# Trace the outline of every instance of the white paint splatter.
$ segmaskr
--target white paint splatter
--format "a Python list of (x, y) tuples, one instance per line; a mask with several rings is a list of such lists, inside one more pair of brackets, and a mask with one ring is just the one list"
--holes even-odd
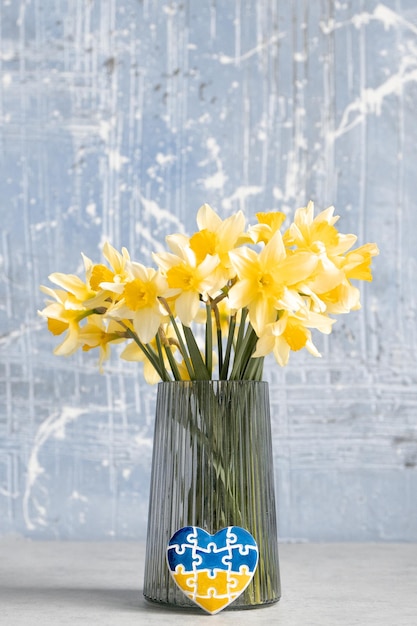
[(215, 190), (223, 188), (227, 180), (226, 176), (223, 171), (219, 171), (212, 176), (210, 176), (203, 180), (203, 185), (206, 190), (210, 190), (211, 189)]
[(126, 157), (121, 155), (117, 149), (110, 149), (110, 148), (106, 150), (108, 156), (109, 162), (109, 169), (116, 171), (120, 171), (123, 165), (129, 162), (130, 159)]
[(151, 216), (160, 224), (163, 224), (165, 222), (173, 224), (176, 226), (179, 232), (183, 232), (184, 228), (182, 223), (178, 217), (174, 214), (166, 209), (160, 207), (155, 201), (145, 198), (137, 188), (135, 193), (148, 217)]
[(51, 221), (42, 222), (31, 225), (32, 230), (37, 233), (42, 231), (46, 229), (49, 229), (56, 228), (58, 223), (57, 220), (49, 220)]
[(112, 132), (116, 124), (116, 122), (115, 117), (111, 117), (110, 119), (106, 120), (100, 120), (99, 125), (98, 132), (101, 139), (105, 142), (109, 142), (111, 132)]
[[(32, 449), (29, 458), (26, 470), (25, 490), (22, 503), (24, 520), (28, 530), (35, 530), (36, 525), (43, 526), (47, 526), (46, 514), (47, 512), (45, 506), (41, 505), (38, 500), (33, 494), (34, 489), (37, 483), (39, 478), (45, 471), (39, 460), (39, 455), (42, 448), (49, 439), (53, 437), (58, 438), (63, 438), (64, 429), (69, 423), (74, 421), (87, 412), (86, 409), (64, 406), (61, 412), (54, 413), (41, 423), (35, 436)], [(45, 494), (45, 489), (40, 484), (38, 487), (42, 495)]]
[(407, 20), (384, 4), (378, 4), (372, 13), (364, 11), (365, 12), (354, 14), (349, 21), (341, 21), (337, 22), (331, 17), (327, 22), (321, 21), (320, 27), (324, 35), (328, 35), (337, 30), (345, 27), (351, 24), (358, 29), (368, 26), (371, 21), (377, 21), (383, 24), (385, 30), (396, 27), (404, 27), (417, 34), (417, 28), (414, 24)]
[(4, 87), (7, 88), (11, 85), (12, 81), (12, 77), (11, 74), (8, 73), (4, 73), (2, 77), (2, 82)]
[(372, 114), (380, 115), (382, 108), (385, 99), (392, 95), (400, 96), (405, 84), (417, 82), (417, 62), (415, 58), (409, 57), (403, 57), (401, 66), (398, 73), (391, 75), (386, 81), (382, 83), (376, 88), (365, 88), (355, 100), (347, 106), (343, 113), (341, 121), (337, 129), (334, 131), (333, 138), (336, 139), (363, 122), (367, 115)]
[(151, 449), (153, 445), (153, 441), (152, 438), (146, 437), (140, 436), (142, 435), (138, 435), (134, 437), (134, 439), (135, 443), (139, 446), (137, 447), (147, 448)]
[(294, 53), (293, 57), (294, 61), (298, 63), (302, 63), (306, 61), (307, 59), (307, 54), (304, 50), (303, 52), (298, 52)]
[(20, 325), (17, 329), (9, 332), (0, 336), (0, 346), (4, 347), (14, 343), (22, 339), (23, 336), (27, 334), (36, 332), (43, 328), (44, 328), (45, 324), (44, 320), (39, 320), (35, 319), (37, 320), (32, 320), (28, 323), (24, 323)]
[(169, 165), (173, 163), (178, 159), (175, 155), (169, 154), (158, 153), (156, 156), (156, 160), (158, 164), (162, 166)]
[(237, 55), (233, 57), (223, 54), (219, 54), (217, 57), (219, 61), (222, 65), (236, 64), (237, 66), (241, 62), (249, 59), (255, 55), (271, 46), (281, 39), (286, 37), (286, 33), (282, 32), (271, 37), (266, 41), (257, 45), (253, 48), (242, 54)]
[(74, 490), (70, 496), (70, 499), (80, 501), (86, 503), (88, 502), (88, 498), (87, 497), (82, 495), (76, 490)]
[(262, 187), (256, 186), (239, 186), (234, 192), (233, 194), (228, 197), (223, 199), (222, 204), (223, 208), (230, 210), (233, 208), (233, 205), (236, 201), (239, 205), (239, 209), (243, 211), (245, 210), (245, 205), (247, 198), (251, 196), (260, 194), (262, 191)]
[(94, 218), (96, 215), (96, 204), (94, 203), (89, 203), (86, 207), (86, 212), (90, 217)]
[(215, 173), (199, 181), (206, 190), (216, 190), (223, 189), (227, 179), (227, 177), (224, 171), (222, 161), (220, 157), (220, 147), (215, 138), (211, 137), (206, 140), (206, 146), (209, 154), (207, 159), (204, 160), (199, 163), (199, 167), (204, 167), (214, 162), (214, 164), (217, 169)]

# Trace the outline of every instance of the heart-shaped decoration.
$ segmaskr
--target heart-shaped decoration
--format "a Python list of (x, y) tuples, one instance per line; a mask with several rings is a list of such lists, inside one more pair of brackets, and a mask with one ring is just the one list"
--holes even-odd
[(224, 528), (213, 535), (196, 526), (187, 526), (176, 531), (169, 541), (167, 552), (167, 561), (170, 572), (177, 585), (184, 593), (190, 599), (210, 614), (217, 613), (233, 602), (244, 591), (251, 581), (258, 563), (258, 548), (255, 540), (251, 534), (243, 528), (236, 526), (231, 526)]

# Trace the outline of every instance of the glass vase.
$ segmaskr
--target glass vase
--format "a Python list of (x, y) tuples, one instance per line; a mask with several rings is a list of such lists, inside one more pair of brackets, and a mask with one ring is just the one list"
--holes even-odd
[(176, 586), (167, 566), (166, 553), (169, 540), (176, 531), (187, 526), (197, 526), (212, 534), (227, 526), (239, 526), (249, 531), (257, 542), (259, 553), (258, 565), (251, 583), (227, 609), (251, 608), (276, 602), (280, 597), (280, 583), (268, 386), (266, 382), (250, 381), (179, 381), (159, 383), (157, 398), (145, 569), (144, 596), (150, 601), (180, 607), (195, 607), (194, 603)]

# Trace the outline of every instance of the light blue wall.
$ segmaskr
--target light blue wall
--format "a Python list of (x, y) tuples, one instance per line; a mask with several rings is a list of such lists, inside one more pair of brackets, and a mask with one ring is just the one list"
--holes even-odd
[(150, 470), (155, 390), (144, 383), (138, 366), (114, 359), (100, 376), (91, 353), (65, 359), (52, 356), (54, 341), (35, 312), (44, 304), (38, 288), (52, 271), (75, 272), (81, 270), (80, 250), (96, 260), (105, 238), (147, 263), (169, 232), (193, 229), (196, 209), (207, 201), (225, 217), (240, 207), (252, 221), (255, 211), (277, 208), (291, 213), (312, 198), (320, 210), (333, 203), (341, 215), (340, 230), (359, 233), (360, 242), (377, 241), (382, 253), (375, 261), (375, 281), (362, 290), (363, 309), (339, 320), (330, 339), (317, 341), (324, 358), (296, 354), (286, 370), (271, 363), (266, 374), (270, 384), (281, 539), (358, 540), (417, 540), (416, 196), (417, 188), (417, 6), (414, 0), (360, 1), (186, 0), (179, 2), (164, 0), (4, 0), (0, 9), (0, 171), (0, 534), (17, 533), (36, 538), (140, 538), (145, 534)]

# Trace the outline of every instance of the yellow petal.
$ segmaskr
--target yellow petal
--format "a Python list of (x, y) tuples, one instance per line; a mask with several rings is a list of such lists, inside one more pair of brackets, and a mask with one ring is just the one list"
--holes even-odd
[(200, 230), (207, 229), (212, 231), (216, 231), (221, 224), (222, 220), (214, 211), (209, 204), (205, 203), (199, 209), (197, 213), (197, 223)]
[(257, 253), (253, 250), (247, 247), (243, 247), (236, 250), (230, 251), (230, 258), (233, 266), (235, 270), (240, 278), (246, 277), (253, 274), (254, 272), (258, 272), (259, 263)]
[(228, 300), (230, 308), (236, 310), (241, 309), (247, 306), (254, 296), (252, 292), (252, 282), (246, 279), (242, 279), (233, 285), (228, 294)]
[(49, 331), (54, 335), (59, 335), (61, 334), (68, 329), (69, 324), (60, 320), (51, 318), (47, 318), (47, 326)]
[(281, 262), (286, 256), (286, 251), (284, 245), (282, 236), (280, 231), (276, 231), (264, 248), (259, 254), (259, 263), (265, 267), (273, 268)]
[(253, 355), (254, 358), (262, 357), (268, 355), (273, 351), (275, 344), (275, 339), (273, 335), (263, 334), (258, 340), (256, 345), (256, 349)]
[(54, 354), (60, 356), (68, 356), (72, 354), (80, 347), (78, 327), (73, 325), (70, 325), (66, 336), (63, 342), (54, 349)]
[(120, 354), (120, 358), (129, 361), (144, 361), (146, 358), (143, 352), (136, 343), (133, 341), (128, 344)]
[(186, 326), (190, 326), (191, 323), (195, 318), (198, 312), (200, 302), (198, 293), (191, 291), (185, 291), (179, 295), (175, 303), (176, 311), (178, 316), (182, 323)]
[(266, 298), (260, 297), (249, 304), (249, 319), (255, 331), (258, 336), (262, 335), (267, 325), (276, 321), (277, 312), (273, 305)]
[(145, 344), (151, 342), (154, 338), (158, 330), (160, 324), (162, 320), (162, 316), (159, 312), (152, 309), (143, 309), (136, 312), (133, 317), (133, 326), (140, 340)]
[(107, 241), (103, 244), (103, 254), (116, 274), (122, 273), (126, 264), (129, 259), (129, 254), (126, 248), (122, 248), (122, 255)]
[(290, 351), (290, 347), (286, 341), (281, 337), (277, 337), (275, 343), (273, 353), (278, 364), (283, 367), (286, 366), (289, 360)]
[(77, 276), (68, 274), (60, 273), (52, 273), (49, 277), (50, 281), (56, 284), (75, 296), (80, 301), (86, 300), (89, 296), (93, 295), (87, 287), (85, 283)]
[(282, 272), (283, 280), (287, 285), (292, 285), (305, 280), (314, 272), (318, 264), (318, 260), (317, 256), (308, 252), (297, 252), (293, 255), (289, 256), (284, 260), (283, 260), (279, 271)]

